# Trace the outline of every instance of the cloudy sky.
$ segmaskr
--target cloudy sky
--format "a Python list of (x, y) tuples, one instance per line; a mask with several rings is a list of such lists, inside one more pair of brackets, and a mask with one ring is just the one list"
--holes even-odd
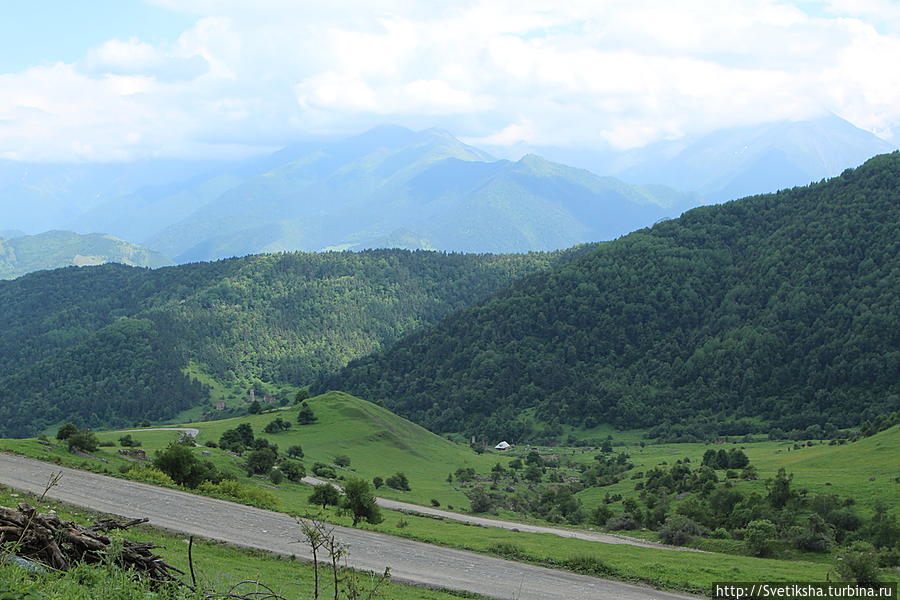
[(498, 147), (522, 145), (593, 149), (627, 148), (731, 126), (781, 119), (806, 119), (831, 112), (898, 145), (900, 138), (900, 5), (897, 0), (605, 0), (534, 2), (523, 0), (428, 1), (176, 0), (33, 0), (26, 2), (0, 1), (0, 158), (47, 161), (111, 161), (150, 157), (231, 157), (261, 152), (307, 136), (350, 134), (387, 121), (415, 128), (438, 126), (474, 143)]

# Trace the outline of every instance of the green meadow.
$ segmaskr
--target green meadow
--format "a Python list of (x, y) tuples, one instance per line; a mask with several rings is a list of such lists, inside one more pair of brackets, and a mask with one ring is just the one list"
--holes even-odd
[[(447, 482), (447, 474), (469, 466), (484, 475), (498, 462), (504, 465), (530, 448), (515, 448), (509, 453), (475, 453), (472, 449), (433, 434), (379, 406), (340, 392), (331, 392), (308, 400), (318, 420), (312, 425), (296, 425), (298, 407), (279, 408), (262, 414), (215, 421), (180, 424), (201, 430), (195, 452), (241, 481), (265, 488), (277, 497), (279, 509), (297, 515), (315, 515), (334, 524), (350, 525), (350, 518), (331, 508), (324, 510), (307, 502), (311, 487), (286, 481), (276, 486), (264, 478), (247, 476), (238, 457), (220, 449), (202, 446), (205, 441), (217, 441), (223, 432), (245, 422), (251, 425), (257, 437), (265, 437), (283, 452), (293, 445), (302, 445), (307, 471), (316, 461), (332, 465), (337, 454), (351, 458), (349, 467), (337, 470), (340, 477), (384, 478), (400, 470), (408, 476), (412, 490), (405, 493), (382, 486), (376, 494), (426, 505), (437, 499), (442, 508), (468, 509), (469, 503), (458, 481)], [(383, 510), (385, 520), (377, 525), (364, 525), (371, 530), (609, 578), (649, 582), (664, 588), (703, 592), (713, 581), (822, 581), (835, 578), (831, 554), (786, 552), (778, 559), (745, 557), (742, 543), (735, 540), (703, 540), (701, 547), (715, 554), (692, 553), (589, 542), (550, 535), (523, 533)], [(794, 474), (794, 485), (815, 492), (853, 496), (867, 513), (878, 499), (895, 507), (899, 501), (900, 426), (871, 437), (842, 445), (818, 444), (796, 448), (794, 442), (762, 442), (739, 444), (759, 471), (759, 481), (732, 481), (738, 489), (765, 491), (765, 481), (782, 466)], [(635, 497), (636, 474), (686, 458), (697, 464), (705, 451), (718, 446), (703, 444), (639, 444), (640, 437), (632, 431), (619, 437), (612, 431), (616, 452), (626, 451), (635, 465), (618, 484), (587, 489), (577, 494), (588, 511), (600, 503), (606, 493), (621, 493), (624, 498)], [(89, 456), (73, 455), (58, 440), (0, 440), (0, 449), (115, 475), (134, 462), (118, 454), (119, 447), (104, 446)], [(179, 432), (140, 430), (129, 432), (149, 456), (178, 438)], [(539, 448), (540, 454), (553, 455), (561, 462), (593, 462), (597, 449), (571, 448)], [(294, 423), (290, 430), (276, 434), (263, 434), (264, 427), (277, 417)], [(123, 431), (97, 433), (101, 442), (116, 444)], [(656, 539), (655, 531), (626, 532), (637, 537)], [(897, 572), (884, 571), (886, 580), (897, 580)], [(620, 503), (612, 503), (613, 510), (621, 510)], [(511, 512), (500, 516), (515, 518)]]

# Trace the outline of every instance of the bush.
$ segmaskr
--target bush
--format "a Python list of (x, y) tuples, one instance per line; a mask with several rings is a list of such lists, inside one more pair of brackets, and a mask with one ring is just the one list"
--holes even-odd
[(837, 560), (837, 570), (843, 580), (864, 584), (878, 583), (878, 554), (873, 545), (866, 542), (856, 541), (849, 548), (840, 554)]
[(279, 466), (282, 473), (292, 482), (300, 482), (306, 475), (306, 471), (304, 465), (298, 461), (288, 460), (284, 460)]
[(431, 501), (430, 502), (433, 507), (440, 507), (441, 503), (436, 499), (431, 499)]
[(470, 501), (471, 505), (471, 511), (475, 513), (484, 513), (494, 511), (494, 499), (488, 492), (481, 488), (477, 487), (466, 492), (466, 495)]
[(249, 475), (258, 474), (267, 474), (273, 467), (277, 459), (276, 453), (270, 448), (262, 448), (257, 450), (252, 451), (247, 457), (245, 465)]
[(373, 479), (373, 486), (377, 489), (383, 486), (384, 482), (383, 478), (379, 477), (380, 476), (375, 476)]
[(294, 458), (304, 458), (304, 453), (302, 447), (299, 445), (293, 445), (288, 448), (286, 452), (287, 456)]
[(590, 519), (591, 524), (601, 527), (605, 526), (608, 521), (613, 515), (612, 510), (604, 504), (599, 505), (591, 512)]
[(275, 510), (279, 509), (279, 501), (273, 493), (260, 487), (243, 485), (233, 480), (224, 480), (217, 484), (207, 481), (200, 484), (197, 489), (205, 494), (224, 499), (232, 500), (264, 509)]
[(668, 517), (663, 525), (659, 530), (659, 536), (665, 543), (675, 545), (685, 545), (694, 537), (708, 534), (709, 530), (686, 516), (676, 514)]
[(174, 481), (169, 475), (158, 469), (140, 465), (136, 465), (128, 469), (125, 474), (128, 478), (150, 483), (164, 485), (175, 485)]
[(66, 423), (58, 429), (56, 436), (57, 440), (67, 440), (70, 436), (78, 431), (78, 428), (72, 423)]
[(122, 447), (140, 447), (142, 444), (139, 440), (134, 440), (131, 434), (126, 434), (118, 439), (119, 443)]
[(281, 484), (284, 479), (284, 474), (279, 469), (273, 468), (269, 473), (269, 479), (272, 484), (277, 485)]
[(314, 486), (313, 493), (309, 496), (308, 501), (312, 504), (321, 505), (323, 509), (329, 505), (335, 506), (339, 504), (340, 498), (340, 493), (335, 487), (330, 484), (325, 483)]
[(176, 442), (171, 442), (166, 449), (157, 452), (153, 462), (153, 466), (165, 473), (178, 484), (191, 488), (195, 488), (205, 481), (218, 482), (223, 478), (211, 461), (201, 461), (193, 453), (191, 449)]
[(99, 442), (94, 433), (86, 430), (73, 432), (67, 438), (69, 452), (81, 451), (88, 452), (93, 452), (97, 450), (99, 446)]
[(754, 556), (763, 557), (769, 555), (772, 550), (772, 540), (775, 536), (776, 532), (776, 526), (769, 520), (764, 519), (751, 521), (747, 526), (744, 532), (744, 538), (748, 548)]
[(346, 483), (344, 489), (344, 496), (342, 504), (343, 509), (350, 512), (353, 520), (353, 526), (357, 525), (359, 521), (365, 519), (368, 523), (375, 524), (380, 523), (383, 519), (377, 505), (369, 483), (363, 479), (351, 478)]
[(614, 516), (607, 520), (606, 524), (606, 528), (613, 531), (640, 529), (640, 524), (631, 513), (625, 513), (625, 514)]
[(346, 455), (339, 455), (334, 458), (334, 464), (340, 467), (344, 468), (349, 467), (351, 463), (351, 459)]
[(387, 486), (400, 491), (410, 491), (408, 479), (404, 473), (400, 472), (388, 477), (385, 482)]
[(320, 462), (316, 462), (312, 468), (312, 473), (317, 476), (321, 477), (334, 479), (337, 475), (333, 467)]

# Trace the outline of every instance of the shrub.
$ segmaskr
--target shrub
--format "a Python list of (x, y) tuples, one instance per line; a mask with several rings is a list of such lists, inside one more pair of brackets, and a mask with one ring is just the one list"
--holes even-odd
[(430, 502), (433, 507), (440, 507), (441, 503), (436, 499), (431, 499), (431, 501)]
[(484, 513), (492, 511), (494, 508), (494, 499), (482, 488), (476, 487), (466, 492), (466, 496), (469, 498), (471, 505), (471, 511), (475, 513)]
[(224, 480), (219, 483), (205, 481), (198, 486), (198, 490), (205, 494), (220, 498), (232, 500), (264, 509), (275, 510), (279, 509), (279, 502), (276, 496), (271, 492), (256, 486), (243, 485), (233, 480)]
[(601, 527), (605, 526), (607, 522), (613, 515), (612, 510), (604, 504), (600, 504), (591, 513), (590, 520), (591, 524)]
[(288, 448), (286, 452), (287, 456), (294, 458), (304, 458), (304, 453), (302, 447), (299, 445), (293, 445)]
[(401, 472), (400, 472), (388, 477), (385, 482), (387, 486), (400, 491), (410, 491), (410, 488), (407, 476)]
[(284, 474), (278, 468), (273, 468), (269, 473), (269, 479), (273, 485), (277, 485), (281, 484), (284, 479)]
[(94, 433), (86, 430), (73, 432), (67, 437), (68, 447), (69, 451), (73, 452), (77, 451), (92, 452), (96, 451), (99, 446), (99, 442)]
[(338, 505), (340, 500), (340, 493), (335, 487), (330, 484), (325, 483), (314, 486), (313, 493), (309, 496), (308, 501), (312, 504), (316, 504), (321, 505), (323, 509), (329, 505)]
[(312, 468), (312, 473), (317, 476), (327, 478), (336, 478), (336, 472), (333, 467), (320, 462), (316, 462)]
[(122, 447), (138, 447), (142, 445), (141, 441), (134, 440), (131, 434), (126, 434), (118, 439), (119, 443)]
[(614, 516), (607, 520), (606, 524), (606, 528), (613, 531), (626, 530), (632, 530), (640, 528), (640, 524), (631, 513), (626, 513), (624, 514)]
[(745, 543), (750, 551), (754, 556), (764, 557), (770, 554), (772, 550), (772, 540), (775, 536), (776, 532), (776, 526), (769, 520), (764, 519), (751, 521), (747, 526), (744, 532)]
[(349, 467), (351, 463), (351, 459), (346, 455), (339, 455), (334, 458), (334, 464), (340, 467), (344, 468)]
[(292, 482), (300, 482), (306, 475), (306, 471), (304, 465), (298, 461), (288, 460), (284, 460), (279, 466), (282, 473)]
[(246, 460), (246, 468), (249, 474), (266, 474), (271, 470), (277, 460), (277, 456), (271, 448), (263, 448), (253, 451), (249, 454)]
[(128, 478), (155, 484), (168, 485), (175, 485), (175, 481), (170, 476), (158, 469), (146, 466), (136, 465), (129, 468), (125, 474)]
[(843, 580), (855, 582), (859, 584), (869, 584), (878, 583), (878, 554), (873, 545), (866, 542), (856, 541), (846, 550), (840, 554), (837, 560), (837, 570)]
[(659, 530), (659, 537), (666, 543), (676, 545), (683, 545), (689, 542), (693, 537), (698, 536), (707, 535), (709, 530), (687, 517), (682, 515), (677, 514), (668, 517), (663, 525)]
[(67, 440), (70, 436), (78, 431), (78, 428), (72, 423), (66, 423), (58, 429), (56, 436), (57, 440)]
[(375, 476), (373, 479), (373, 486), (377, 489), (383, 486), (384, 482), (383, 478), (379, 477), (380, 476)]
[(204, 481), (218, 482), (223, 478), (211, 461), (200, 461), (189, 448), (176, 442), (171, 442), (166, 449), (157, 452), (153, 462), (153, 466), (167, 474), (178, 484), (194, 489)]

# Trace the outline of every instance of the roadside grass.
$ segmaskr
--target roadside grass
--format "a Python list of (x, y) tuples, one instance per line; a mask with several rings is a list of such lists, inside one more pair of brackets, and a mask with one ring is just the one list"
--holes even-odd
[[(833, 556), (787, 551), (778, 559), (759, 559), (746, 556), (743, 544), (734, 540), (701, 540), (698, 547), (716, 554), (699, 554), (594, 543), (541, 534), (521, 533), (386, 511), (384, 523), (366, 528), (405, 537), (573, 570), (595, 569), (595, 575), (628, 580), (653, 582), (661, 587), (700, 592), (712, 581), (796, 580), (825, 581), (832, 569)], [(304, 448), (307, 469), (315, 462), (331, 463), (338, 453), (351, 457), (350, 469), (338, 470), (341, 476), (382, 477), (404, 470), (414, 490), (400, 493), (383, 486), (377, 494), (426, 505), (438, 498), (443, 508), (459, 510), (470, 506), (462, 490), (446, 481), (446, 474), (461, 466), (471, 466), (482, 474), (497, 462), (504, 464), (530, 450), (524, 446), (506, 454), (476, 454), (470, 449), (435, 435), (375, 405), (336, 391), (308, 400), (319, 419), (314, 425), (299, 426), (280, 434), (263, 434), (265, 425), (278, 416), (296, 423), (297, 407), (288, 407), (265, 414), (186, 425), (200, 429), (199, 442), (218, 439), (222, 432), (247, 421), (258, 435), (278, 444), (282, 451), (297, 443)], [(765, 479), (774, 475), (781, 465), (794, 474), (794, 486), (808, 488), (813, 493), (832, 493), (857, 498), (862, 512), (869, 512), (877, 499), (897, 507), (900, 487), (895, 481), (900, 458), (900, 426), (855, 443), (836, 446), (819, 444), (794, 450), (794, 442), (761, 442), (740, 445), (760, 472), (759, 482), (733, 481), (739, 490), (765, 492)], [(615, 446), (615, 452), (626, 450), (635, 466), (621, 483), (587, 490), (578, 493), (588, 511), (600, 503), (607, 492), (636, 498), (634, 473), (687, 458), (698, 465), (706, 449), (723, 447), (706, 444), (672, 444), (635, 446)], [(72, 455), (57, 441), (0, 440), (0, 448), (63, 464), (114, 474), (129, 461), (117, 453), (117, 448), (100, 448), (95, 458)], [(199, 447), (194, 451), (244, 482), (263, 486), (279, 498), (279, 509), (303, 517), (317, 514), (320, 507), (308, 505), (309, 487), (284, 481), (278, 487), (259, 477), (247, 478), (239, 459), (222, 450)], [(145, 430), (131, 433), (149, 455), (178, 437), (178, 432)], [(579, 448), (539, 448), (539, 452), (578, 462), (592, 462), (598, 450)], [(329, 510), (322, 514), (328, 522), (350, 525), (350, 519)], [(645, 539), (659, 539), (653, 531), (621, 532)], [(123, 432), (99, 432), (99, 439), (116, 442)], [(501, 517), (515, 519), (512, 513), (501, 513)], [(895, 571), (886, 577), (898, 579)]]
[[(312, 564), (302, 561), (195, 537), (193, 551), (194, 567), (201, 587), (224, 593), (233, 585), (243, 581), (259, 581), (288, 598), (295, 599), (312, 597), (313, 583)], [(133, 586), (127, 577), (117, 578), (120, 571), (106, 569), (102, 566), (82, 568), (70, 574), (29, 575), (15, 565), (0, 565), (0, 590), (5, 585), (24, 595), (32, 588), (49, 597), (61, 600), (99, 598), (98, 585), (116, 590), (101, 598), (128, 600), (142, 600), (158, 597), (145, 586)], [(161, 547), (156, 551), (170, 564), (189, 573), (187, 553), (188, 539), (184, 536), (143, 525), (115, 534), (136, 541), (151, 542)], [(54, 509), (61, 518), (88, 524), (101, 515), (45, 499), (38, 503), (37, 497), (0, 486), (0, 506), (13, 506), (22, 501), (31, 503), (43, 513)], [(454, 600), (461, 597), (476, 598), (473, 594), (450, 592), (388, 582), (380, 591), (378, 597), (402, 600)], [(320, 566), (321, 597), (331, 597), (333, 593), (329, 576), (324, 576)], [(360, 571), (360, 580), (365, 582), (368, 576)], [(189, 583), (189, 576), (185, 575), (183, 580)], [(253, 591), (251, 586), (242, 592)]]

